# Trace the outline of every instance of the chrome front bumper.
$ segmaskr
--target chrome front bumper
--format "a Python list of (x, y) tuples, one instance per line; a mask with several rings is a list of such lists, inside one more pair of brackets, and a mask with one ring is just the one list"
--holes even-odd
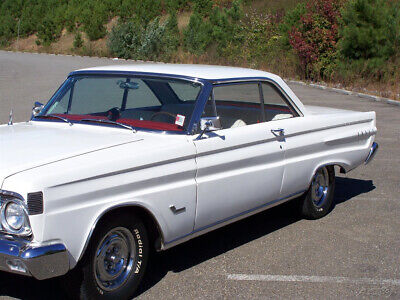
[(375, 142), (374, 141), (371, 147), (370, 151), (364, 163), (365, 165), (369, 163), (374, 157), (377, 152), (377, 151), (379, 147), (379, 145)]
[(51, 241), (39, 244), (23, 240), (6, 239), (3, 235), (0, 239), (0, 270), (3, 271), (15, 273), (23, 275), (32, 276), (37, 279), (42, 280), (66, 274), (69, 269), (69, 257), (65, 245), (58, 241)]

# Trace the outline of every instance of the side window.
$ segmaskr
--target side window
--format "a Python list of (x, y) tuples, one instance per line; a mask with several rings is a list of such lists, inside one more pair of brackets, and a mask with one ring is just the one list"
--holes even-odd
[(264, 101), (264, 105), (265, 115), (266, 121), (271, 121), (290, 118), (294, 117), (295, 113), (293, 111), (288, 105), (279, 91), (271, 84), (263, 82), (262, 85), (262, 90)]
[(258, 123), (263, 121), (260, 98), (259, 88), (257, 83), (243, 83), (239, 84), (226, 84), (213, 87), (214, 98), (216, 106), (216, 110), (221, 122), (222, 128), (230, 128), (243, 126)]

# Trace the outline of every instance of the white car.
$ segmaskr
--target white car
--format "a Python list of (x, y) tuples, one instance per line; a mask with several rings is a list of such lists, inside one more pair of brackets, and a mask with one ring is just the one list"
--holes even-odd
[(375, 112), (359, 112), (303, 105), (281, 78), (269, 73), (249, 69), (214, 66), (159, 64), (137, 64), (131, 65), (99, 67), (72, 72), (46, 105), (36, 104), (30, 121), (0, 126), (0, 188), (1, 206), (0, 269), (41, 279), (79, 272), (81, 276), (67, 276), (78, 289), (80, 297), (126, 299), (134, 294), (143, 276), (151, 249), (164, 250), (225, 225), (292, 199), (298, 202), (299, 210), (304, 217), (314, 219), (325, 216), (334, 206), (335, 165), (342, 172), (347, 172), (372, 159), (378, 147), (374, 140), (377, 131)]

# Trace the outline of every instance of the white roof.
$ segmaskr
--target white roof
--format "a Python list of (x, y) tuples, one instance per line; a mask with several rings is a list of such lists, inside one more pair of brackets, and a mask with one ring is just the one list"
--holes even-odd
[(209, 65), (191, 64), (175, 64), (153, 63), (134, 63), (136, 64), (122, 65), (111, 65), (77, 70), (80, 71), (118, 71), (139, 72), (143, 72), (163, 74), (185, 76), (203, 79), (223, 79), (232, 78), (255, 77), (269, 78), (273, 80), (280, 80), (279, 76), (267, 72), (245, 68), (222, 66)]

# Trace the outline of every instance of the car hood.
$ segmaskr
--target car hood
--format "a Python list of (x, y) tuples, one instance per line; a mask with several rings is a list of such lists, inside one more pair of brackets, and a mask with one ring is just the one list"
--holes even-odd
[(142, 139), (130, 131), (114, 127), (99, 126), (75, 124), (72, 127), (65, 123), (51, 122), (27, 122), (25, 123), (18, 123), (10, 126), (6, 125), (0, 125), (0, 188), (5, 178), (25, 170), (91, 152), (127, 143), (135, 142)]

